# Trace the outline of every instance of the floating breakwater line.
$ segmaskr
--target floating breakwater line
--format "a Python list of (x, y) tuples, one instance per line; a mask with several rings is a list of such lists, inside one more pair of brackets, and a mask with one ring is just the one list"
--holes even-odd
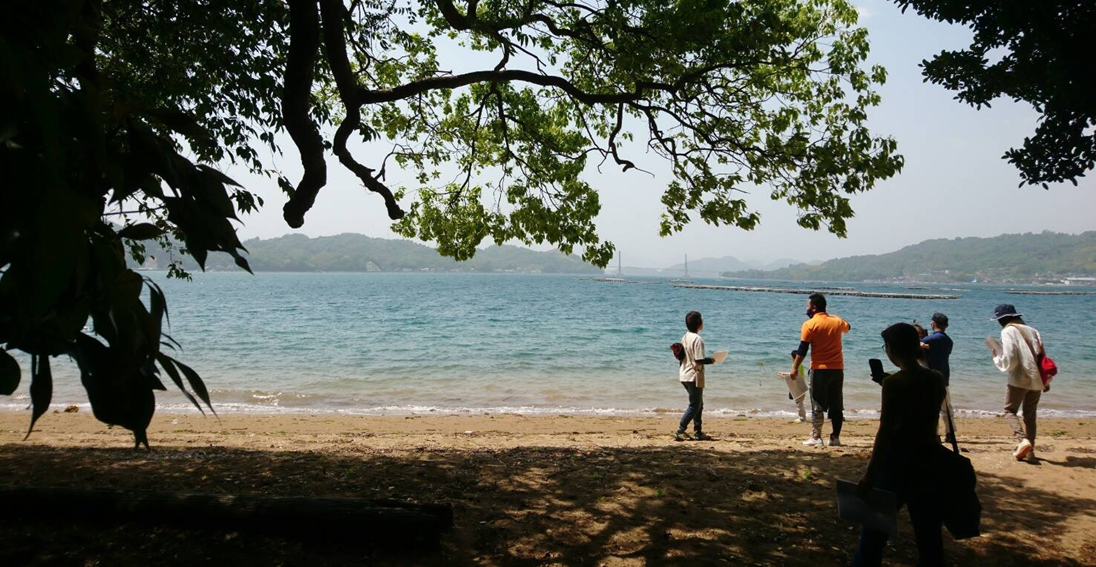
[(1092, 291), (1049, 291), (1027, 290), (1010, 290), (1004, 292), (1005, 294), (1018, 295), (1031, 295), (1054, 296), (1075, 296), (1096, 295), (1096, 292)]
[[(826, 290), (827, 295), (847, 296), (871, 298), (887, 298), (933, 300), (954, 300), (960, 297), (956, 295), (871, 292), (836, 290)], [(813, 289), (803, 289), (768, 287), (754, 287), (707, 285), (674, 285), (678, 288), (699, 289), (730, 291), (773, 293), (783, 293), (808, 295), (818, 291)]]

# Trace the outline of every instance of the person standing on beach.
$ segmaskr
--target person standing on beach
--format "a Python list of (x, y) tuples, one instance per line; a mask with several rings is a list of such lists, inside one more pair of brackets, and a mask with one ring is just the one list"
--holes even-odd
[(932, 333), (921, 339), (921, 345), (924, 352), (928, 368), (940, 372), (943, 378), (945, 387), (945, 398), (941, 408), (941, 417), (945, 424), (946, 442), (951, 443), (955, 437), (954, 420), (948, 418), (954, 414), (950, 399), (950, 355), (953, 349), (953, 341), (946, 333), (949, 323), (949, 319), (945, 314), (937, 312), (933, 314), (931, 321)]
[[(791, 384), (789, 384), (789, 399), (793, 399), (797, 407), (798, 417), (793, 423), (802, 423), (806, 421), (805, 400), (807, 396), (807, 391), (798, 396), (793, 396), (791, 389)], [(796, 387), (805, 388), (810, 388), (807, 384), (808, 371), (804, 371), (802, 364), (799, 364), (799, 376), (793, 381), (803, 384)], [(790, 373), (778, 372), (778, 375), (786, 379), (790, 378)], [(791, 352), (792, 361), (794, 362), (799, 353), (797, 350)]]
[(705, 365), (714, 364), (714, 358), (705, 357), (705, 344), (699, 333), (704, 327), (701, 314), (693, 310), (686, 315), (685, 320), (687, 331), (680, 341), (684, 351), (684, 358), (680, 361), (679, 380), (688, 393), (688, 406), (682, 417), (678, 428), (674, 435), (675, 441), (682, 441), (687, 437), (685, 432), (690, 421), (694, 422), (694, 440), (708, 440), (712, 438), (702, 432), (703, 393), (705, 374)]
[[(943, 565), (942, 524), (939, 479), (935, 456), (940, 449), (936, 432), (936, 423), (945, 392), (942, 376), (920, 365), (921, 349), (918, 335), (911, 324), (898, 323), (881, 332), (887, 357), (901, 369), (883, 379), (879, 425), (867, 469), (858, 484), (857, 493), (864, 498), (875, 488), (897, 493), (897, 507), (907, 506), (913, 528), (918, 554), (918, 565)], [(865, 528), (852, 561), (853, 567), (881, 565), (889, 534)]]
[(814, 293), (809, 296), (807, 306), (807, 321), (803, 323), (801, 330), (801, 341), (789, 375), (794, 380), (799, 376), (799, 367), (810, 350), (811, 358), (811, 377), (810, 392), (812, 404), (812, 435), (802, 444), (809, 446), (823, 446), (821, 434), (825, 415), (827, 411), (833, 428), (830, 438), (830, 446), (841, 446), (840, 435), (843, 422), (843, 358), (842, 335), (848, 332), (851, 328), (848, 322), (841, 318), (827, 313), (827, 300), (822, 294)]
[[(1018, 444), (1012, 455), (1017, 460), (1034, 457), (1037, 407), (1044, 388), (1036, 355), (1044, 352), (1040, 333), (1025, 323), (1013, 305), (1002, 304), (995, 307), (994, 318), (1001, 326), (1001, 353), (991, 347), (992, 359), (997, 368), (1009, 374), (1005, 405), (1005, 418), (1012, 428)], [(1022, 408), (1023, 414), (1023, 426), (1017, 413)]]
[[(912, 325), (916, 332), (919, 340), (922, 341), (928, 336), (928, 332), (919, 324), (915, 320)], [(924, 351), (922, 350), (919, 354), (919, 363), (928, 369), (928, 365)]]

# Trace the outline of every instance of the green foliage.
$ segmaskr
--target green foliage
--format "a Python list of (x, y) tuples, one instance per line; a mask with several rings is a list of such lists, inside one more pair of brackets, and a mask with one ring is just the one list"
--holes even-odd
[[(399, 196), (416, 190), (419, 198), (395, 226), (402, 235), (436, 241), (444, 254), (467, 259), (484, 238), (554, 244), (567, 253), (581, 245), (584, 259), (603, 267), (612, 256), (613, 245), (599, 241), (593, 221), (600, 210), (597, 191), (584, 177), (592, 157), (628, 170), (640, 168), (628, 154), (644, 148), (667, 162), (673, 177), (663, 195), (662, 235), (673, 234), (697, 217), (707, 223), (751, 229), (761, 220), (744, 196), (758, 186), (800, 210), (799, 225), (846, 235), (845, 220), (854, 214), (847, 198), (898, 172), (902, 164), (893, 139), (874, 137), (866, 127), (867, 110), (880, 102), (875, 87), (886, 79), (882, 68), (862, 69), (868, 46), (866, 31), (855, 27), (856, 11), (844, 1), (752, 0), (743, 2), (634, 0), (604, 4), (495, 1), (456, 6), (449, 2), (424, 2), (414, 14), (429, 26), (429, 37), (451, 37), (470, 50), (502, 53), (496, 69), (437, 79), (437, 45), (422, 36), (392, 31), (388, 37), (406, 56), (391, 62), (363, 53), (358, 98), (368, 100), (402, 88), (414, 95), (363, 109), (365, 121), (377, 135), (392, 142), (394, 163), (416, 171), (420, 186), (400, 188)], [(525, 63), (532, 71), (509, 70)]]
[[(139, 256), (144, 242), (172, 233), (201, 264), (209, 251), (227, 252), (246, 270), (247, 264), (230, 221), (236, 218), (229, 189), (236, 184), (215, 169), (184, 158), (172, 132), (200, 131), (203, 125), (182, 119), (173, 126), (166, 117), (177, 115), (181, 99), (156, 98), (153, 86), (159, 77), (138, 58), (123, 64), (106, 54), (124, 52), (118, 41), (144, 32), (150, 45), (164, 42), (163, 27), (122, 32), (105, 26), (153, 8), (134, 5), (124, 16), (112, 11), (120, 5), (76, 0), (32, 1), (7, 1), (0, 6), (0, 108), (0, 170), (5, 173), (4, 205), (0, 212), (0, 346), (32, 354), (30, 393), (33, 408), (31, 426), (47, 409), (53, 393), (50, 357), (68, 355), (77, 363), (96, 418), (132, 429), (137, 443), (148, 445), (145, 431), (154, 410), (153, 389), (163, 389), (157, 365), (172, 359), (161, 350), (166, 344), (161, 325), (167, 314), (166, 299), (157, 287), (126, 266), (126, 247)], [(0, 359), (0, 392), (10, 394), (20, 377), (6, 351)], [(109, 221), (112, 207), (138, 207), (147, 222), (126, 221), (122, 228)], [(188, 383), (197, 392), (206, 390), (195, 373)], [(185, 67), (188, 59), (180, 51), (176, 63)], [(150, 296), (147, 306), (142, 300), (142, 292)], [(94, 336), (85, 330), (90, 319)]]
[[(566, 256), (554, 251), (540, 252), (513, 246), (492, 246), (479, 250), (473, 258), (460, 262), (439, 255), (437, 251), (425, 245), (410, 241), (373, 238), (357, 234), (345, 234), (328, 237), (311, 238), (297, 234), (264, 240), (254, 239), (244, 242), (248, 250), (249, 266), (256, 272), (362, 272), (375, 271), (392, 272), (411, 271), (478, 272), (513, 271), (555, 274), (600, 274), (601, 270), (572, 256)], [(206, 268), (212, 270), (230, 270), (236, 268), (227, 255), (219, 254), (208, 257)], [(168, 261), (161, 251), (150, 249), (150, 254), (156, 258), (157, 268), (166, 269)], [(190, 261), (184, 259), (184, 267), (190, 268)]]
[[(800, 210), (799, 225), (845, 235), (851, 195), (868, 190), (903, 166), (892, 139), (874, 136), (865, 124), (885, 72), (865, 65), (868, 40), (847, 0), (633, 0), (558, 2), (542, 0), (433, 0), (238, 0), (10, 0), (0, 3), (0, 162), (7, 189), (0, 219), (0, 345), (32, 354), (31, 385), (35, 419), (44, 411), (53, 388), (48, 359), (65, 354), (76, 361), (97, 418), (130, 428), (142, 444), (163, 372), (197, 404), (210, 402), (199, 375), (163, 352), (166, 298), (125, 264), (127, 255), (139, 263), (157, 246), (179, 254), (168, 275), (189, 277), (180, 260), (188, 254), (203, 268), (210, 252), (224, 252), (248, 270), (232, 221), (263, 203), (215, 167), (236, 162), (259, 174), (276, 175), (279, 135), (290, 134), (305, 172), (296, 184), (278, 174), (278, 184), (289, 196), (283, 216), (297, 228), (326, 183), (328, 152), (382, 200), (398, 232), (435, 243), (439, 252), (457, 259), (471, 259), (484, 241), (545, 243), (604, 267), (615, 251), (595, 230), (600, 196), (586, 174), (603, 163), (638, 172), (653, 157), (663, 160), (673, 177), (663, 194), (662, 234), (677, 232), (694, 219), (752, 229), (761, 219), (744, 198), (757, 189)], [(443, 68), (439, 50), (453, 48), (457, 63), (480, 60), (470, 52), (495, 53), (496, 65), (464, 72)], [(371, 167), (358, 162), (350, 150), (350, 138), (391, 152)], [(389, 165), (413, 171), (415, 183), (392, 190), (384, 183)], [(1, 359), (0, 391), (18, 387), (20, 374)]]
[(962, 25), (974, 29), (972, 44), (966, 50), (945, 50), (923, 65), (925, 79), (956, 92), (957, 99), (979, 108), (1002, 96), (1032, 104), (1042, 116), (1033, 136), (1024, 139), (1023, 147), (1010, 149), (1003, 157), (1018, 168), (1025, 183), (1047, 185), (1052, 182), (1070, 181), (1074, 184), (1096, 165), (1096, 59), (1096, 3), (1091, 0), (894, 0), (904, 10), (911, 7), (920, 14), (936, 20)]
[(801, 264), (774, 271), (748, 271), (722, 274), (727, 277), (768, 279), (842, 281), (886, 280), (899, 279), (946, 282), (951, 281), (1032, 281), (1069, 275), (1096, 275), (1096, 232), (1088, 232), (1077, 235), (1044, 232), (1039, 234), (1016, 234), (985, 238), (965, 238), (928, 240), (887, 254), (859, 256), (831, 260), (816, 266)]

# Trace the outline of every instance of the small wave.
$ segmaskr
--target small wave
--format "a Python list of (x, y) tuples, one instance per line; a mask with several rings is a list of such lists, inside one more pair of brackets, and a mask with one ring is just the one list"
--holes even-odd
[[(682, 412), (681, 408), (648, 407), (638, 408), (596, 408), (565, 406), (445, 406), (423, 405), (389, 405), (334, 408), (329, 407), (288, 406), (268, 403), (226, 402), (214, 404), (214, 409), (221, 414), (293, 414), (298, 415), (321, 414), (375, 416), (438, 415), (454, 415), (511, 414), (531, 416), (553, 416), (557, 415), (580, 416), (645, 417), (676, 416)], [(754, 408), (705, 408), (705, 414), (711, 417), (730, 418), (767, 418), (794, 419), (796, 415), (792, 411)], [(1096, 410), (1061, 410), (1051, 409), (1039, 411), (1042, 417), (1089, 419), (1096, 418)], [(188, 403), (157, 403), (157, 411), (166, 414), (198, 414), (198, 409)], [(1001, 411), (955, 409), (956, 416), (967, 418), (986, 419), (1000, 417)], [(878, 409), (845, 409), (846, 420), (866, 420), (878, 418)], [(0, 402), (0, 411), (27, 411), (27, 403)], [(62, 410), (73, 404), (81, 410), (90, 412), (90, 405), (86, 403), (51, 403), (50, 410)]]

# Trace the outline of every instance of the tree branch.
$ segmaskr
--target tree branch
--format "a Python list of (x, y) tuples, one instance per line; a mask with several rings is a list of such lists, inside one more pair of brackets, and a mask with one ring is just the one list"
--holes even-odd
[(373, 170), (357, 162), (347, 148), (346, 143), (350, 135), (360, 127), (361, 115), (359, 106), (352, 103), (352, 96), (357, 87), (356, 81), (346, 53), (346, 43), (343, 27), (343, 6), (340, 0), (320, 0), (326, 58), (336, 81), (336, 85), (346, 109), (346, 116), (335, 133), (333, 151), (343, 165), (353, 172), (369, 190), (379, 194), (384, 198), (389, 218), (396, 221), (406, 214), (400, 207), (391, 190), (373, 175)]
[(381, 90), (358, 89), (354, 102), (358, 105), (374, 104), (399, 101), (431, 90), (452, 89), (484, 82), (494, 83), (513, 82), (523, 82), (541, 86), (557, 88), (583, 103), (590, 104), (613, 104), (631, 102), (642, 98), (647, 91), (654, 90), (675, 93), (678, 89), (670, 84), (647, 81), (636, 81), (634, 92), (592, 93), (581, 90), (568, 80), (559, 76), (545, 75), (523, 70), (485, 70), (456, 75), (432, 77), (415, 81), (389, 89)]
[(290, 14), (290, 44), (284, 78), (282, 101), (282, 113), (286, 128), (299, 151), (304, 172), (299, 183), (283, 209), (283, 216), (290, 227), (297, 228), (303, 225), (304, 215), (312, 206), (319, 191), (326, 183), (326, 165), (323, 153), (323, 141), (314, 122), (309, 118), (309, 105), (319, 42), (319, 21), (316, 0), (289, 0)]

